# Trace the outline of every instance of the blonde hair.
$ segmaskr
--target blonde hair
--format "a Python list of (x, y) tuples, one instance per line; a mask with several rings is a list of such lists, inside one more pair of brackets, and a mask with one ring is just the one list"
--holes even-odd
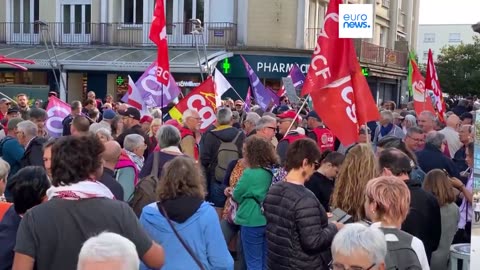
[(378, 165), (373, 150), (369, 144), (358, 144), (351, 149), (346, 156), (337, 177), (331, 199), (331, 203), (334, 208), (340, 208), (352, 216), (356, 222), (365, 217), (364, 202), (365, 202), (364, 191), (367, 182), (378, 175)]
[(153, 126), (156, 125), (160, 125), (161, 127), (162, 123), (162, 119), (158, 118), (154, 118), (151, 123), (149, 129), (148, 136), (152, 137), (156, 137), (156, 134), (153, 134)]
[(165, 164), (163, 168), (161, 177), (158, 184), (157, 191), (157, 197), (159, 201), (171, 200), (183, 196), (188, 196), (203, 199), (205, 196), (205, 189), (203, 184), (206, 182), (201, 170), (195, 163), (195, 160), (189, 157), (179, 156)]
[(406, 219), (410, 206), (410, 192), (405, 182), (393, 176), (381, 177), (370, 180), (367, 184), (365, 190), (365, 196), (369, 202), (367, 203), (375, 202), (376, 206), (375, 213), (380, 220), (387, 221), (402, 222)]

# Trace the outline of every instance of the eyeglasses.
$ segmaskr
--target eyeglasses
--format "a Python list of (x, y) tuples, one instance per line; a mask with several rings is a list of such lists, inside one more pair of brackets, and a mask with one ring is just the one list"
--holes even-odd
[(329, 270), (369, 270), (373, 268), (376, 264), (375, 263), (370, 266), (371, 267), (366, 268), (355, 266), (354, 266), (347, 268), (341, 264), (337, 264), (337, 263), (330, 262), (329, 266)]
[(425, 141), (422, 137), (422, 139), (411, 137), (413, 136), (408, 136), (407, 134), (407, 138), (408, 137), (416, 142), (424, 142)]
[(265, 127), (274, 131), (278, 130), (277, 129), (276, 127)]

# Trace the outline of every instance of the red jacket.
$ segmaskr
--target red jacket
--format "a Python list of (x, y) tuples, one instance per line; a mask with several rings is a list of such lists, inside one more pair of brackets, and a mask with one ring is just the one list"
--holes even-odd
[(319, 148), (322, 152), (327, 150), (334, 151), (335, 147), (335, 137), (331, 131), (327, 128), (321, 127), (317, 127), (312, 130), (312, 131), (315, 135), (317, 142), (317, 144)]
[[(189, 129), (185, 127), (181, 127), (180, 131), (181, 135), (181, 139), (182, 139), (188, 136), (192, 136), (195, 140), (195, 134)], [(198, 161), (199, 159), (199, 148), (197, 143), (195, 143), (194, 146), (194, 159)]]

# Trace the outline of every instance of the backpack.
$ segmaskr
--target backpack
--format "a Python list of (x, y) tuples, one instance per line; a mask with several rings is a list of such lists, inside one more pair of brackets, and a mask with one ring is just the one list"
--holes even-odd
[(272, 178), (271, 185), (273, 185), (277, 183), (285, 181), (285, 180), (287, 173), (283, 166), (273, 166), (272, 167), (264, 168), (272, 174)]
[(141, 215), (143, 207), (153, 202), (157, 201), (156, 194), (156, 189), (158, 181), (159, 159), (159, 152), (154, 152), (153, 165), (151, 173), (147, 176), (141, 179), (137, 184), (132, 195), (128, 200), (128, 203), (138, 217)]
[(3, 157), (3, 147), (6, 142), (15, 138), (8, 136), (7, 136), (5, 137), (4, 138), (0, 140), (0, 157)]
[(216, 181), (223, 181), (225, 176), (226, 170), (230, 162), (234, 160), (238, 160), (240, 157), (240, 152), (236, 144), (239, 137), (242, 133), (240, 130), (235, 137), (231, 142), (226, 142), (220, 139), (221, 143), (217, 152), (217, 162), (214, 173)]
[(385, 235), (395, 235), (400, 241), (387, 241), (387, 254), (385, 260), (386, 265), (386, 269), (399, 270), (422, 270), (420, 262), (416, 253), (412, 248), (413, 236), (409, 234), (398, 229), (390, 228), (380, 228)]

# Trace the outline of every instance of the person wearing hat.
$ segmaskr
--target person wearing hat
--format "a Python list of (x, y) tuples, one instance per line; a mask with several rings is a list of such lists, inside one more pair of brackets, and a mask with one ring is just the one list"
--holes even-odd
[(77, 100), (70, 103), (71, 111), (71, 113), (62, 120), (63, 131), (61, 135), (66, 136), (71, 135), (71, 124), (73, 120), (76, 116), (78, 116), (82, 115), (82, 103)]
[(151, 116), (145, 115), (140, 119), (140, 125), (142, 126), (142, 130), (146, 133), (148, 133), (150, 129), (150, 126), (153, 120), (153, 118)]
[(397, 112), (393, 112), (392, 115), (393, 113), (393, 124), (399, 126), (397, 127), (402, 127), (402, 123), (405, 118), (405, 117), (401, 115), (401, 114)]
[(102, 120), (98, 123), (104, 128), (105, 128), (111, 132), (112, 128), (111, 127), (113, 120), (117, 115), (112, 109), (106, 109), (103, 111)]
[[(149, 146), (149, 139), (147, 135), (143, 130), (140, 124), (141, 116), (140, 111), (133, 107), (129, 107), (124, 111), (120, 111), (119, 113), (122, 117), (124, 127), (124, 131), (116, 139), (119, 144), (123, 147), (123, 143), (126, 136), (130, 134), (138, 134), (144, 137), (144, 140), (147, 145), (147, 149)], [(144, 157), (147, 158), (148, 154), (148, 150), (144, 152)]]
[[(21, 160), (24, 154), (25, 150), (23, 146), (21, 146), (17, 138), (17, 125), (24, 120), (19, 117), (10, 119), (7, 125), (8, 129), (6, 137), (0, 140), (0, 154), (5, 161), (10, 165), (10, 171), (8, 179), (21, 169)], [(8, 188), (5, 192), (5, 196), (8, 202), (12, 200)]]
[[(288, 146), (295, 141), (301, 139), (306, 138), (306, 136), (299, 131), (298, 128), (299, 123), (301, 123), (301, 120), (299, 116), (297, 118), (297, 114), (294, 110), (290, 110), (278, 115), (277, 114), (278, 122), (279, 134), (284, 137), (278, 142), (277, 148), (277, 153), (279, 156), (282, 163), (286, 160), (286, 155)], [(291, 129), (289, 130), (290, 125)]]
[(327, 150), (334, 151), (335, 149), (335, 137), (333, 133), (327, 128), (323, 124), (318, 114), (314, 111), (310, 111), (307, 115), (307, 126), (309, 130), (307, 134), (309, 138), (313, 139), (317, 144), (322, 153)]
[(9, 99), (5, 98), (1, 98), (0, 101), (0, 120), (4, 119), (6, 116), (8, 112), (9, 106), (10, 108), (11, 101)]
[[(235, 103), (235, 111), (237, 111), (239, 115), (239, 120), (238, 122), (240, 126), (242, 125), (244, 120), (245, 120), (246, 116), (246, 112), (244, 110), (244, 102), (241, 100), (236, 100)], [(238, 126), (237, 128), (239, 128)]]

